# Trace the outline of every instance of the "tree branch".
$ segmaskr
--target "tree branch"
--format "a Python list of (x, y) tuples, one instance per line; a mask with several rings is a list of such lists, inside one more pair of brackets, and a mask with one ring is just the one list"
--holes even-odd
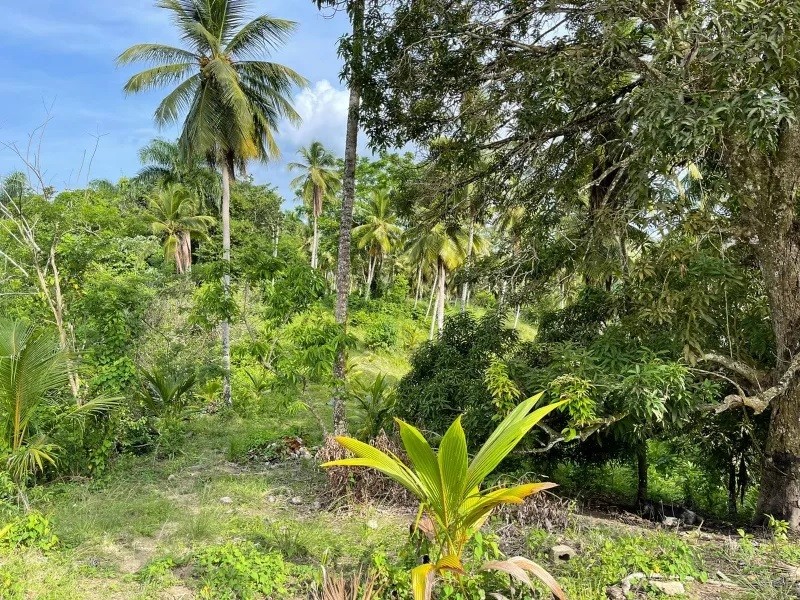
[(760, 370), (748, 364), (730, 357), (714, 353), (705, 353), (699, 360), (699, 362), (712, 362), (722, 366), (732, 372), (741, 376), (758, 389), (762, 389), (762, 382), (768, 380), (769, 376), (766, 372)]

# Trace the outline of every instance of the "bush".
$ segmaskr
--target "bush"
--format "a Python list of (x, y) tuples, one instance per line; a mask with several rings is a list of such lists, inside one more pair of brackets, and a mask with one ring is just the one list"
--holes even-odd
[(196, 575), (201, 581), (200, 597), (217, 600), (255, 600), (262, 597), (273, 598), (281, 597), (286, 591), (287, 569), (282, 557), (276, 553), (264, 553), (253, 543), (239, 542), (204, 548), (196, 557)]
[(38, 512), (31, 512), (26, 515), (15, 519), (0, 529), (0, 547), (10, 548), (25, 547), (33, 547), (45, 551), (53, 549), (59, 542), (58, 537), (53, 533), (50, 521)]
[(395, 347), (398, 339), (398, 328), (395, 320), (386, 316), (379, 315), (366, 326), (364, 342), (368, 348), (375, 350), (382, 349), (387, 350)]
[(449, 318), (440, 340), (425, 343), (412, 356), (412, 370), (401, 381), (398, 388), (397, 412), (399, 417), (441, 435), (456, 416), (463, 413), (464, 427), (471, 433), (470, 444), (473, 448), (485, 441), (495, 424), (496, 406), (485, 381), (485, 375), (494, 357), (508, 354), (517, 345), (517, 333), (503, 326), (503, 317), (493, 312), (478, 321), (466, 312)]

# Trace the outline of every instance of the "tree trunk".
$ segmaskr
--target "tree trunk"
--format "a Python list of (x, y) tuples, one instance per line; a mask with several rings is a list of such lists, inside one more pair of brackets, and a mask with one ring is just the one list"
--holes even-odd
[[(222, 220), (222, 239), (224, 270), (223, 281), (223, 294), (226, 301), (230, 296), (230, 271), (231, 249), (230, 214), (230, 188), (233, 175), (233, 167), (232, 160), (226, 156), (222, 168), (222, 202), (221, 206)], [(223, 357), (223, 400), (226, 405), (232, 406), (231, 374), (230, 333), (230, 324), (227, 317), (221, 322), (221, 330)]]
[(439, 259), (438, 261), (439, 277), (437, 297), (437, 322), (439, 336), (442, 332), (444, 327), (446, 291), (446, 268), (443, 260)]
[(319, 239), (318, 222), (318, 218), (315, 213), (313, 217), (313, 233), (312, 237), (311, 260), (311, 267), (316, 270), (318, 266), (318, 251)]
[(420, 300), (422, 292), (422, 267), (421, 263), (418, 267), (418, 271), (416, 287), (415, 296), (414, 308), (416, 309)]
[[(365, 0), (354, 0), (351, 16), (353, 31), (353, 47), (351, 63), (349, 67), (349, 82), (350, 88), (345, 149), (345, 161), (342, 185), (343, 195), (339, 236), (336, 283), (337, 293), (335, 312), (336, 321), (346, 333), (349, 294), (351, 278), (350, 267), (350, 254), (355, 188), (358, 134), (360, 119), (361, 83), (361, 67), (363, 55)], [(334, 360), (333, 375), (336, 382), (333, 394), (333, 428), (335, 436), (347, 434), (347, 425), (344, 400), (345, 396), (344, 383), (347, 357), (346, 348), (341, 344)]]
[[(466, 264), (468, 268), (471, 263), (471, 259), (473, 251), (475, 224), (474, 218), (470, 222), (468, 242), (466, 254)], [(469, 294), (469, 285), (467, 281), (464, 281), (462, 288), (462, 296), (461, 300), (462, 308), (462, 312), (465, 312), (468, 304)]]
[(643, 506), (647, 499), (648, 491), (648, 452), (646, 440), (641, 440), (637, 442), (636, 449), (637, 471), (637, 507)]
[[(750, 233), (744, 241), (751, 243), (758, 259), (763, 276), (770, 309), (771, 321), (776, 343), (776, 374), (779, 379), (800, 350), (800, 219), (796, 213), (797, 191), (800, 186), (800, 127), (786, 124), (780, 132), (776, 151), (771, 153), (759, 152), (747, 144), (729, 145), (728, 165), (732, 188), (741, 194), (742, 218)], [(764, 455), (760, 492), (755, 518), (761, 522), (766, 514), (787, 521), (794, 531), (800, 526), (800, 383), (795, 376), (785, 391), (770, 403), (771, 419)]]
[(273, 258), (278, 258), (278, 249), (280, 230), (280, 226), (276, 224), (274, 232), (273, 253)]
[(732, 457), (728, 465), (728, 513), (730, 517), (735, 517), (737, 513), (737, 483), (735, 459)]
[(377, 260), (377, 256), (370, 256), (367, 274), (366, 278), (366, 282), (365, 299), (369, 299), (371, 294), (371, 289), (374, 277), (376, 266)]
[(186, 231), (179, 232), (179, 240), (175, 258), (176, 264), (176, 270), (177, 274), (182, 275), (191, 272), (192, 259), (191, 244), (191, 234)]

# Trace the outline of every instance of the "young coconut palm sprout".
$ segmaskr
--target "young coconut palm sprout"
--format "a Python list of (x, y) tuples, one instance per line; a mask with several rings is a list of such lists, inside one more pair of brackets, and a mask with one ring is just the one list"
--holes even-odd
[[(397, 419), (402, 442), (412, 465), (408, 466), (395, 456), (387, 454), (367, 444), (348, 437), (336, 437), (337, 442), (356, 456), (326, 463), (322, 467), (369, 467), (379, 471), (397, 482), (420, 500), (417, 524), (425, 515), (431, 520), (437, 553), (431, 562), (417, 566), (411, 571), (414, 600), (430, 600), (436, 575), (444, 570), (463, 575), (462, 555), (467, 544), (480, 529), (494, 509), (503, 504), (521, 504), (528, 496), (556, 486), (551, 483), (532, 483), (509, 487), (481, 488), (484, 481), (539, 421), (564, 402), (557, 403), (532, 410), (542, 395), (538, 394), (518, 405), (498, 426), (470, 462), (468, 457), (466, 440), (460, 417), (455, 420), (442, 439), (437, 453), (415, 427)], [(503, 571), (531, 587), (530, 573), (546, 584), (558, 599), (567, 598), (555, 579), (539, 565), (523, 557), (514, 557), (503, 561), (494, 561), (484, 564), (482, 569)]]
[(60, 448), (51, 441), (50, 434), (59, 427), (81, 425), (87, 417), (101, 414), (117, 405), (120, 398), (96, 398), (79, 404), (59, 402), (58, 392), (66, 388), (69, 382), (69, 357), (60, 347), (55, 337), (18, 321), (0, 320), (0, 456), (19, 491), (20, 500), (27, 507), (25, 488), (33, 476), (44, 470), (46, 464), (55, 465)]

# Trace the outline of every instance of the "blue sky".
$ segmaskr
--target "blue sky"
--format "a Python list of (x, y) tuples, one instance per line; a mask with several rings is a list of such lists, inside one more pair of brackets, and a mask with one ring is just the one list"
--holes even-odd
[[(41, 161), (47, 182), (60, 190), (85, 186), (87, 179), (87, 167), (97, 136), (101, 136), (88, 178), (116, 180), (136, 173), (139, 168), (137, 150), (155, 136), (175, 138), (178, 130), (157, 131), (151, 117), (163, 91), (126, 98), (121, 89), (136, 67), (116, 68), (115, 56), (134, 43), (147, 42), (178, 43), (165, 10), (156, 8), (153, 0), (14, 0), (12, 9), (5, 12), (0, 24), (0, 143), (18, 145), (24, 152), (31, 132), (45, 121), (49, 109), (51, 118), (43, 139)], [(251, 169), (256, 182), (276, 185), (288, 199), (290, 194), (285, 163), (293, 159), (298, 148), (317, 138), (338, 154), (343, 152), (348, 93), (338, 79), (341, 66), (336, 50), (337, 39), (349, 28), (346, 16), (320, 14), (310, 0), (253, 0), (254, 14), (266, 13), (298, 22), (298, 29), (286, 47), (276, 52), (270, 59), (292, 67), (311, 81), (309, 88), (295, 93), (295, 105), (304, 122), (298, 129), (284, 123), (277, 132), (283, 158), (270, 165)], [(0, 175), (23, 167), (11, 150), (0, 148)]]

